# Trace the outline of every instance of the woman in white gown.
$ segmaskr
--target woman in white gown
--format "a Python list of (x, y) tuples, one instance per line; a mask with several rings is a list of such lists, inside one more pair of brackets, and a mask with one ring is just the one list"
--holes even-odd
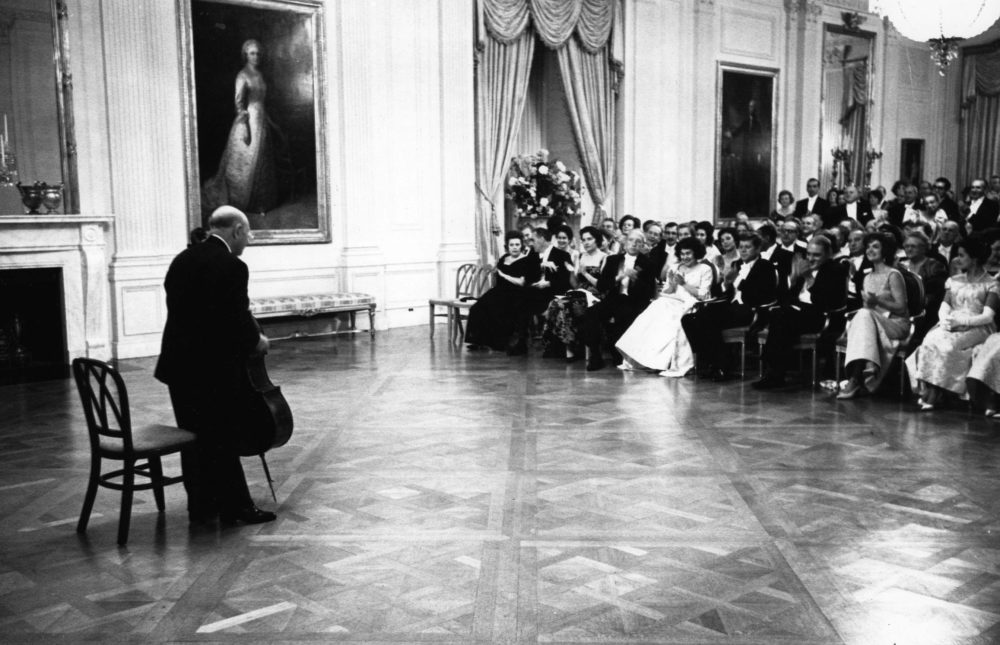
[(675, 250), (678, 255), (679, 264), (676, 269), (665, 268), (664, 285), (658, 298), (651, 303), (626, 331), (616, 344), (616, 348), (626, 358), (623, 362), (624, 370), (637, 367), (660, 372), (661, 376), (682, 376), (694, 366), (693, 353), (680, 323), (681, 318), (695, 302), (709, 299), (714, 277), (713, 267), (700, 260), (705, 257), (705, 248), (696, 238), (690, 237), (678, 241)]
[(236, 113), (218, 169), (217, 173), (204, 184), (202, 192), (203, 209), (212, 210), (222, 204), (232, 205), (248, 213), (262, 213), (273, 209), (278, 203), (277, 179), (274, 156), (273, 125), (265, 110), (267, 84), (259, 68), (262, 52), (259, 42), (253, 39), (243, 42), (242, 51), (245, 64), (235, 78), (235, 109)]

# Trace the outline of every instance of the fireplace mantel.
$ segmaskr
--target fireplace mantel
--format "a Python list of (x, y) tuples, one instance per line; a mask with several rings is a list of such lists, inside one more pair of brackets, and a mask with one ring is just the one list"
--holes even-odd
[(80, 356), (105, 360), (111, 358), (108, 267), (110, 260), (107, 250), (107, 240), (114, 217), (101, 215), (0, 215), (0, 270), (53, 267), (62, 268), (66, 338), (69, 359)]

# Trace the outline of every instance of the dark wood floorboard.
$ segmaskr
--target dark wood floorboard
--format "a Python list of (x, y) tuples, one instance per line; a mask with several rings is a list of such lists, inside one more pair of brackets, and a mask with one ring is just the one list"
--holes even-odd
[[(558, 361), (461, 351), (421, 327), (354, 336), (287, 341), (275, 345), (268, 366), (295, 411), (296, 431), (290, 443), (269, 456), (277, 488), (279, 521), (254, 527), (188, 529), (183, 488), (168, 489), (166, 513), (158, 516), (150, 493), (137, 495), (128, 547), (115, 546), (118, 497), (101, 489), (87, 535), (74, 533), (87, 475), (89, 452), (80, 405), (70, 380), (0, 387), (0, 642), (117, 642), (602, 643), (934, 645), (1000, 643), (1000, 426), (958, 410), (919, 414), (910, 403), (881, 398), (839, 403), (822, 391), (758, 393), (746, 381), (719, 384), (606, 369), (598, 374)], [(152, 378), (152, 358), (123, 363), (136, 422), (173, 420), (166, 389)], [(244, 461), (256, 501), (273, 508), (258, 462)]]

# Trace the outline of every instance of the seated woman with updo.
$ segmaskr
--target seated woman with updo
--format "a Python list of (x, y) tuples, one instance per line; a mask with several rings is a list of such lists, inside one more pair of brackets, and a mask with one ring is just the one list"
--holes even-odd
[(701, 261), (705, 256), (705, 248), (696, 238), (688, 237), (678, 241), (674, 249), (680, 262), (676, 268), (665, 269), (665, 281), (659, 295), (636, 319), (615, 345), (624, 358), (621, 369), (631, 369), (637, 367), (660, 372), (660, 376), (681, 377), (694, 366), (694, 356), (680, 321), (696, 302), (709, 299), (714, 277), (712, 267)]
[(974, 350), (996, 331), (995, 312), (1000, 310), (1000, 292), (997, 281), (985, 271), (984, 266), (990, 251), (979, 239), (969, 238), (957, 242), (958, 251), (954, 262), (962, 272), (946, 280), (944, 300), (940, 305), (938, 324), (928, 332), (922, 343), (906, 362), (915, 391), (920, 393), (919, 406), (923, 411), (933, 410), (947, 391), (962, 397), (967, 397), (966, 380), (973, 362)]
[(510, 231), (505, 234), (506, 253), (498, 260), (495, 270), (496, 284), (473, 304), (469, 311), (466, 335), (466, 341), (471, 349), (486, 347), (499, 351), (505, 350), (512, 355), (526, 353), (526, 330), (530, 309), (530, 299), (526, 287), (539, 279), (540, 267), (538, 255), (523, 253), (523, 240), (520, 232)]
[(565, 357), (568, 362), (582, 358), (584, 353), (579, 340), (579, 322), (586, 310), (596, 302), (599, 294), (597, 287), (599, 277), (607, 254), (600, 247), (601, 241), (606, 239), (604, 232), (592, 226), (585, 226), (580, 231), (580, 237), (583, 248), (575, 265), (570, 281), (575, 290), (567, 294), (558, 296), (551, 301), (544, 315), (545, 321), (543, 332), (543, 340), (545, 347), (543, 356), (549, 358)]
[(715, 244), (714, 234), (715, 230), (714, 226), (708, 221), (695, 222), (693, 233), (696, 239), (700, 241), (705, 249), (705, 258), (714, 264), (718, 265), (718, 258), (721, 254)]
[(846, 385), (836, 398), (843, 399), (853, 398), (865, 392), (874, 392), (886, 373), (899, 342), (907, 337), (910, 328), (905, 281), (901, 273), (893, 267), (896, 255), (896, 243), (892, 235), (876, 232), (864, 237), (865, 256), (873, 268), (864, 276), (860, 293), (862, 306), (851, 320), (847, 329), (847, 343), (845, 361), (849, 377)]

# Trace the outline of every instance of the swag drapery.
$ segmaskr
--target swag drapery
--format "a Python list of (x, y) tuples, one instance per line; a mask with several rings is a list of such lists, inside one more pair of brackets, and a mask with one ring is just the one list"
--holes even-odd
[(614, 192), (615, 138), (615, 100), (622, 59), (618, 0), (477, 0), (476, 136), (477, 246), (482, 263), (493, 264), (499, 255), (500, 226), (495, 205), (502, 200), (501, 189), (523, 114), (536, 35), (544, 45), (557, 51), (575, 139), (586, 179), (595, 206), (594, 221), (599, 223)]
[(865, 156), (867, 145), (868, 67), (867, 58), (844, 64), (844, 93), (842, 117), (840, 121), (842, 128), (842, 140), (841, 147), (850, 150), (852, 154), (846, 180), (858, 186), (866, 185), (865, 176), (866, 169)]
[(986, 178), (1000, 171), (1000, 40), (992, 46), (992, 50), (979, 53), (965, 54), (963, 58), (961, 121), (961, 143), (959, 177), (963, 185), (968, 185), (976, 178)]

